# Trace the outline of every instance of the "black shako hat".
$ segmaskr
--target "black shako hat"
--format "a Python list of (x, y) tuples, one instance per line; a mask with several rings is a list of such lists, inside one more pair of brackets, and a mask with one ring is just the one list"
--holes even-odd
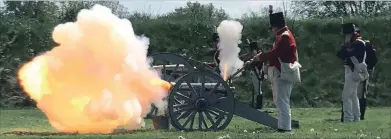
[(359, 26), (357, 24), (351, 23), (344, 23), (346, 24), (342, 24), (343, 32), (343, 34), (351, 34), (356, 32), (360, 32)]
[(285, 22), (285, 21), (284, 17), (283, 12), (279, 12), (277, 13), (273, 13), (269, 15), (270, 21), (270, 26), (273, 27), (279, 27), (277, 28), (284, 27), (286, 25)]
[(269, 5), (269, 14), (270, 24), (270, 28), (272, 27), (276, 27), (280, 28), (285, 26), (286, 24), (285, 25), (285, 21), (284, 17), (283, 12), (281, 12), (273, 13), (273, 6), (271, 5)]

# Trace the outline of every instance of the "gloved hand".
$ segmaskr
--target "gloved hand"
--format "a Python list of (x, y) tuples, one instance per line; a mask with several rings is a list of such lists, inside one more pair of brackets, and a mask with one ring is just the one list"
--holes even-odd
[(253, 67), (253, 61), (255, 60), (252, 59), (250, 60), (245, 62), (244, 67), (245, 69), (249, 69), (249, 68)]
[(261, 50), (259, 53), (258, 51), (258, 55), (257, 53), (253, 58), (254, 61), (260, 61), (260, 59), (259, 58), (262, 53)]
[(214, 62), (203, 62), (204, 65), (211, 67), (216, 67), (216, 63)]

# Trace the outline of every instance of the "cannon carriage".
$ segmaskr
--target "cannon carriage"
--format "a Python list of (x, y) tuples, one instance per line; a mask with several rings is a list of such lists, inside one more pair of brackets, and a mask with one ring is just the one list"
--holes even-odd
[[(216, 67), (212, 67), (207, 65), (202, 62), (174, 54), (166, 53), (159, 53), (151, 56), (153, 60), (152, 64), (154, 69), (161, 71), (163, 80), (170, 82), (172, 85), (167, 99), (168, 103), (168, 113), (169, 121), (175, 129), (186, 131), (192, 131), (196, 130), (201, 131), (216, 131), (225, 129), (231, 121), (234, 115), (259, 123), (274, 129), (277, 129), (277, 119), (269, 115), (268, 113), (260, 111), (247, 104), (234, 100), (234, 94), (235, 88), (232, 84), (232, 81), (237, 74), (243, 72), (244, 68), (239, 70), (231, 76), (225, 81), (217, 71)], [(158, 108), (153, 107), (151, 113), (146, 117), (153, 118)], [(299, 128), (299, 122), (292, 119), (292, 128)]]

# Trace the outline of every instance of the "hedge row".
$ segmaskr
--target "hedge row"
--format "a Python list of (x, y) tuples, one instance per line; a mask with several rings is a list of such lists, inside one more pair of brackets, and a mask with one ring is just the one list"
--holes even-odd
[[(288, 20), (287, 23), (296, 37), (298, 48), (300, 62), (303, 66), (302, 71), (302, 83), (295, 85), (292, 95), (292, 102), (294, 106), (315, 107), (339, 105), (343, 86), (344, 73), (342, 63), (336, 56), (336, 52), (339, 48), (342, 40), (340, 19), (330, 19), (328, 20)], [(161, 18), (137, 20), (133, 18), (132, 22), (135, 32), (139, 35), (143, 34), (150, 38), (150, 54), (161, 52), (168, 52), (186, 55), (204, 61), (212, 60), (211, 57), (207, 57), (200, 55), (208, 50), (204, 47), (210, 45), (213, 26), (218, 26), (219, 22), (210, 21), (188, 20), (172, 20), (165, 18)], [(1, 106), (27, 105), (31, 105), (28, 100), (20, 90), (17, 85), (15, 74), (18, 67), (22, 63), (38, 53), (49, 49), (53, 44), (50, 37), (51, 29), (60, 22), (40, 23), (34, 21), (27, 20), (22, 24), (11, 25), (6, 23), (1, 24), (0, 28), (7, 30), (11, 28), (18, 31), (19, 36), (18, 40), (11, 44), (7, 53), (15, 54), (12, 57), (7, 59), (3, 57), (0, 61), (1, 86), (0, 95)], [(378, 56), (380, 60), (370, 80), (369, 96), (369, 104), (376, 106), (383, 106), (391, 104), (389, 100), (391, 96), (390, 92), (391, 80), (390, 76), (387, 72), (390, 67), (391, 54), (389, 46), (391, 46), (391, 19), (387, 18), (378, 18), (374, 19), (345, 19), (345, 22), (354, 22), (360, 25), (364, 39), (370, 39), (372, 34), (376, 34), (375, 44)], [(243, 38), (248, 38), (254, 40), (262, 40), (260, 47), (264, 50), (268, 50), (273, 41), (273, 37), (268, 29), (269, 24), (267, 19), (259, 17), (250, 17), (240, 20), (244, 27)], [(251, 88), (250, 80), (246, 78), (242, 77), (235, 82), (237, 99), (246, 102), (250, 102)], [(270, 101), (272, 97), (269, 83), (265, 83), (263, 88), (266, 95), (267, 105), (271, 105)], [(247, 50), (245, 45), (241, 45), (243, 53)]]
[[(314, 107), (339, 105), (343, 86), (344, 76), (344, 71), (342, 63), (336, 56), (336, 53), (340, 48), (343, 38), (341, 31), (341, 23), (340, 19), (331, 19), (327, 20), (301, 20), (297, 21), (290, 20), (286, 22), (294, 34), (297, 42), (300, 62), (303, 66), (302, 71), (302, 83), (295, 85), (292, 95), (293, 105)], [(187, 21), (176, 22), (174, 21), (155, 19), (157, 20), (144, 21), (141, 23), (134, 21), (134, 25), (135, 29), (138, 34), (144, 34), (152, 39), (151, 46), (151, 53), (162, 52), (162, 51), (182, 54), (202, 58), (202, 56), (196, 55), (207, 50), (201, 47), (210, 45), (210, 39), (213, 29), (213, 25), (218, 25), (218, 23), (211, 23)], [(373, 33), (376, 37), (374, 41), (378, 56), (380, 60), (370, 80), (369, 89), (369, 101), (370, 105), (382, 106), (391, 104), (387, 98), (390, 98), (391, 74), (388, 74), (386, 69), (390, 69), (389, 61), (391, 60), (390, 54), (391, 38), (391, 33), (390, 18), (378, 18), (374, 19), (345, 19), (345, 22), (353, 22), (360, 25), (363, 38), (371, 40)], [(273, 42), (273, 37), (268, 29), (269, 24), (268, 19), (262, 18), (249, 18), (251, 19), (240, 20), (244, 27), (243, 34), (243, 39), (248, 38), (255, 40), (262, 40), (260, 47), (264, 50), (268, 50)], [(249, 102), (250, 100), (250, 80), (243, 78), (236, 83), (239, 89), (235, 91), (238, 99)], [(271, 100), (271, 94), (269, 82), (264, 85), (264, 91), (267, 96), (267, 100)], [(243, 51), (246, 51), (245, 45), (241, 45)], [(211, 60), (211, 56), (203, 59), (206, 60)]]

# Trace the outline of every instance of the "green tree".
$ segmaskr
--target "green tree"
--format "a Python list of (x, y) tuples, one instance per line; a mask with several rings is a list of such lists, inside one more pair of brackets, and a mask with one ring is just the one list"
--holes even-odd
[(2, 13), (2, 19), (6, 19), (0, 21), (0, 29), (3, 34), (0, 37), (1, 44), (0, 49), (1, 56), (0, 61), (1, 68), (0, 73), (1, 77), (0, 82), (5, 85), (0, 87), (2, 101), (0, 101), (4, 105), (8, 103), (12, 105), (16, 104), (21, 105), (31, 105), (31, 101), (23, 93), (18, 85), (16, 76), (17, 70), (21, 64), (38, 54), (50, 48), (55, 44), (50, 40), (52, 27), (57, 23), (56, 13), (57, 7), (54, 2), (42, 1), (5, 1)]
[(126, 18), (129, 16), (129, 12), (128, 12), (126, 7), (120, 4), (119, 1), (65, 1), (67, 2), (63, 1), (59, 4), (60, 9), (59, 14), (59, 18), (60, 18), (62, 22), (72, 22), (76, 20), (78, 12), (82, 9), (88, 9), (95, 5), (95, 4), (99, 4), (107, 7), (111, 9), (113, 13), (121, 18)]
[(341, 17), (350, 16), (373, 17), (386, 16), (390, 12), (391, 8), (390, 9), (391, 2), (385, 1), (296, 1), (292, 4), (294, 4), (294, 11), (297, 15), (301, 15), (302, 17), (315, 18), (320, 18)]
[[(160, 16), (158, 20), (149, 21), (149, 20), (134, 21), (133, 23), (135, 26), (141, 23), (147, 26), (147, 28), (136, 28), (135, 30), (137, 34), (144, 34), (151, 39), (151, 43), (150, 47), (151, 53), (154, 53), (164, 51), (169, 52), (173, 52), (181, 54), (201, 60), (204, 56), (203, 54), (207, 51), (210, 46), (211, 40), (211, 35), (212, 35), (214, 26), (218, 26), (219, 22), (230, 17), (221, 9), (217, 9), (211, 4), (201, 4), (197, 2), (188, 2), (186, 6), (175, 9), (175, 11), (162, 16)], [(210, 57), (205, 59), (211, 60)], [(159, 42), (155, 41), (159, 39)], [(171, 41), (176, 40), (178, 41)]]

